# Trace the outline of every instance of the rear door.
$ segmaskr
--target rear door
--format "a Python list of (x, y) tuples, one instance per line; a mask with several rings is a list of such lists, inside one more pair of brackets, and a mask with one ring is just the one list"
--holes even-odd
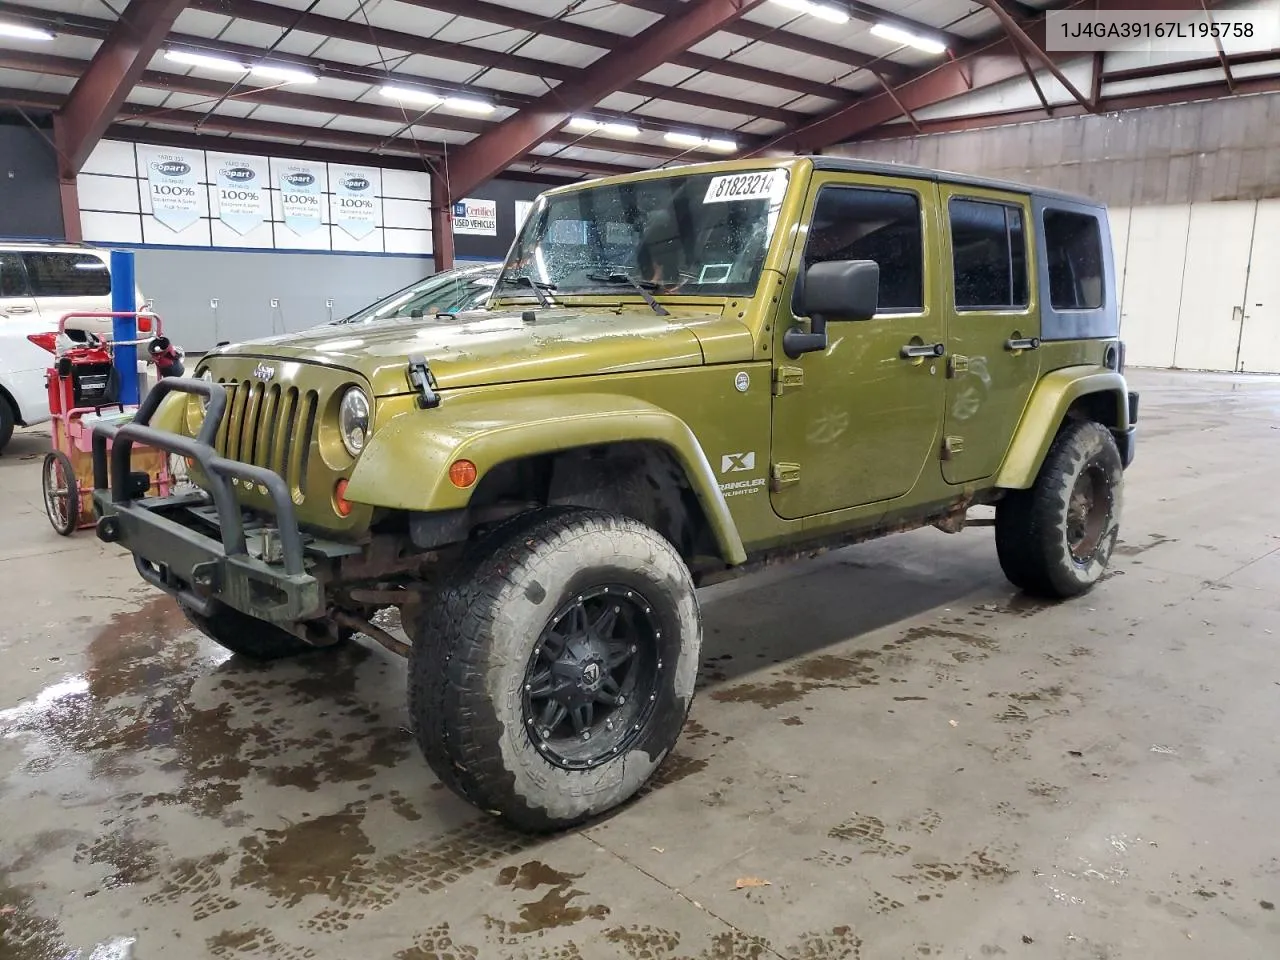
[(1038, 344), (1041, 333), (1039, 310), (1029, 264), (1034, 263), (1032, 216), (1029, 198), (1017, 194), (943, 184), (942, 195), (947, 241), (947, 267), (953, 277), (946, 303), (950, 313), (946, 397), (946, 428), (942, 448), (942, 471), (947, 483), (958, 484), (991, 476), (998, 469), (1039, 374)]
[(51, 325), (44, 321), (30, 292), (21, 255), (15, 252), (0, 252), (0, 386), (12, 397), (18, 408), (19, 419), (25, 423), (41, 422), (48, 417), (47, 395), (44, 385), (44, 375), (52, 356), (26, 339), (29, 334), (52, 329)]
[(6, 321), (17, 318), (28, 318), (37, 313), (37, 307), (29, 289), (21, 257), (17, 252), (0, 252), (0, 321)]
[[(45, 319), (55, 327), (64, 314), (72, 312), (108, 312), (111, 308), (111, 282), (108, 264), (101, 255), (85, 251), (41, 251), (22, 253), (31, 292)], [(111, 320), (83, 321), (82, 328), (110, 334), (112, 326)]]

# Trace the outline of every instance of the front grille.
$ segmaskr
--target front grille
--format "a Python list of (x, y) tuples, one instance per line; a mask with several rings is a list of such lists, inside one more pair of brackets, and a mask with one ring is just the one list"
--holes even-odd
[(227, 458), (267, 468), (280, 475), (290, 488), (293, 499), (300, 505), (305, 498), (308, 465), (316, 427), (318, 396), (316, 390), (301, 390), (295, 386), (224, 380), (228, 396), (228, 407), (215, 441), (216, 450)]

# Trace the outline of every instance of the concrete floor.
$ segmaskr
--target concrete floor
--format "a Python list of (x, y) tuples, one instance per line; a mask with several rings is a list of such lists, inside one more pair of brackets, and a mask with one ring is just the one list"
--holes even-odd
[(1280, 753), (1280, 500), (1280, 380), (1137, 372), (1143, 395), (1143, 428), (1113, 575), (1086, 599), (1050, 607), (1017, 596), (1000, 577), (989, 529), (900, 536), (706, 591), (705, 682), (687, 730), (652, 791), (599, 825), (548, 840), (508, 832), (439, 788), (405, 732), (404, 665), (375, 645), (264, 668), (230, 658), (186, 626), (172, 604), (140, 583), (125, 556), (86, 533), (58, 539), (43, 518), (37, 469), (47, 438), (25, 432), (0, 460), (0, 610), (0, 959), (125, 956), (139, 957), (392, 958), (787, 958), (1273, 958), (1280, 954), (1280, 845), (1275, 826)]

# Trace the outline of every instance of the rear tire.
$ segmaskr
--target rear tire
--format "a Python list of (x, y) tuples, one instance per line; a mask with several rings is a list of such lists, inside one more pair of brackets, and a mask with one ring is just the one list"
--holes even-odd
[(1062, 428), (1051, 447), (1032, 488), (1008, 492), (996, 507), (996, 545), (1000, 564), (1008, 580), (1030, 594), (1061, 600), (1082, 594), (1092, 588), (1106, 571), (1117, 537), (1122, 504), (1123, 466), (1114, 438), (1104, 426), (1091, 421), (1072, 421)]
[(179, 599), (179, 604), (190, 623), (215, 642), (236, 654), (259, 661), (269, 661), (298, 655), (310, 651), (321, 649), (274, 625), (250, 616), (223, 604), (216, 604), (213, 614), (206, 617)]
[(409, 660), (409, 710), (418, 742), (432, 770), (462, 798), (527, 830), (546, 831), (571, 826), (625, 802), (650, 778), (677, 740), (691, 703), (701, 643), (701, 617), (690, 573), (676, 549), (657, 532), (629, 518), (578, 508), (546, 508), (514, 519), (477, 544), (418, 623)]
[(17, 423), (17, 412), (7, 397), (0, 393), (0, 452), (2, 452), (11, 439)]

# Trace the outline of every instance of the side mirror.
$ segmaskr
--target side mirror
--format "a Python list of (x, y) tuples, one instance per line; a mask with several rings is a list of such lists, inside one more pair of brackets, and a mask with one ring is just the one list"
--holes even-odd
[(847, 260), (816, 263), (809, 267), (801, 279), (797, 312), (810, 318), (810, 332), (794, 326), (784, 334), (783, 347), (788, 356), (794, 359), (805, 353), (825, 350), (827, 346), (826, 323), (830, 321), (871, 319), (878, 309), (879, 264), (869, 260)]

